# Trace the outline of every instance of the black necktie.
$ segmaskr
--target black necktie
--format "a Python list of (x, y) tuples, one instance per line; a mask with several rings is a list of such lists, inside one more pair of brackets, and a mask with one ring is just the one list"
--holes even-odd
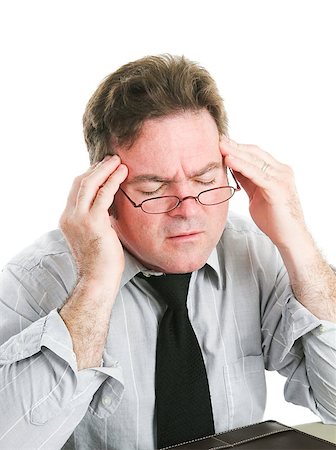
[(185, 274), (170, 274), (146, 277), (141, 274), (138, 275), (147, 281), (160, 295), (168, 306), (159, 326), (156, 354), (155, 391), (156, 397), (157, 439), (157, 446), (161, 448), (196, 438), (214, 434), (214, 425), (208, 381), (201, 350), (189, 319), (186, 303), (191, 273)]

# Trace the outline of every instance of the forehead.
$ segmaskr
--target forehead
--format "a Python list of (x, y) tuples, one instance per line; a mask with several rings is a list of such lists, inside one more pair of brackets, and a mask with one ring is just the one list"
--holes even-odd
[(219, 136), (217, 127), (213, 117), (205, 110), (195, 112), (184, 112), (177, 115), (145, 121), (140, 135), (130, 149), (122, 149), (118, 152), (123, 162), (129, 167), (129, 178), (146, 173), (155, 173), (175, 176), (180, 170), (194, 172), (210, 162), (221, 162), (221, 155), (219, 149)]

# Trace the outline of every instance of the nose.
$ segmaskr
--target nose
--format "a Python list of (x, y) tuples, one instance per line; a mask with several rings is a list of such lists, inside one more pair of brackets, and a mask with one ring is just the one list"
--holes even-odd
[(168, 214), (173, 217), (189, 217), (199, 213), (199, 209), (201, 206), (198, 202), (196, 198), (193, 196), (186, 196), (184, 197), (179, 197), (181, 201), (177, 208), (176, 208), (170, 212)]

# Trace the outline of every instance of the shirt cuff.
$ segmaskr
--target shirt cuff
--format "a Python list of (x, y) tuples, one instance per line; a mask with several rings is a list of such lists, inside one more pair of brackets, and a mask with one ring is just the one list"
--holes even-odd
[[(64, 360), (69, 363), (70, 367), (77, 373), (77, 366), (76, 355), (73, 350), (72, 338), (63, 320), (57, 310), (53, 310), (49, 315), (44, 328), (41, 343), (41, 347), (44, 346), (48, 348)], [(113, 360), (106, 355), (104, 355), (104, 359), (102, 359), (100, 367), (94, 367), (81, 370), (79, 373), (86, 371), (95, 371), (97, 376), (101, 373), (113, 378), (118, 382), (124, 385), (122, 369), (118, 361)]]
[[(321, 320), (321, 325), (311, 331), (311, 334), (320, 341), (326, 344), (331, 348), (335, 349), (336, 351), (336, 323), (331, 322), (326, 320)], [(309, 339), (309, 335), (305, 338)]]
[(123, 385), (123, 381), (122, 370), (118, 362), (105, 357), (105, 366), (89, 368), (78, 371), (77, 366), (76, 356), (73, 350), (72, 339), (70, 333), (56, 308), (46, 316), (33, 323), (18, 334), (13, 336), (0, 347), (0, 364), (7, 365), (28, 358), (40, 352), (43, 346), (47, 348), (67, 363), (68, 363), (74, 373), (84, 375), (84, 373), (95, 371), (96, 376), (104, 374), (114, 378)]
[(284, 340), (285, 346), (279, 361), (284, 361), (286, 356), (291, 350), (294, 344), (298, 339), (307, 334), (321, 325), (321, 320), (316, 317), (293, 296), (291, 295), (284, 306), (282, 313), (281, 329), (280, 331)]

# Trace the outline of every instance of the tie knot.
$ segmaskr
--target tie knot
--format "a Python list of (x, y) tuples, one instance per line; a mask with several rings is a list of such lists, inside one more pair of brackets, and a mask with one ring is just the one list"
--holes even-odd
[(186, 303), (189, 284), (191, 276), (191, 273), (179, 274), (165, 274), (158, 276), (153, 275), (149, 277), (145, 276), (141, 273), (137, 275), (137, 276), (147, 281), (162, 297), (169, 307), (176, 309), (178, 308), (185, 307)]

